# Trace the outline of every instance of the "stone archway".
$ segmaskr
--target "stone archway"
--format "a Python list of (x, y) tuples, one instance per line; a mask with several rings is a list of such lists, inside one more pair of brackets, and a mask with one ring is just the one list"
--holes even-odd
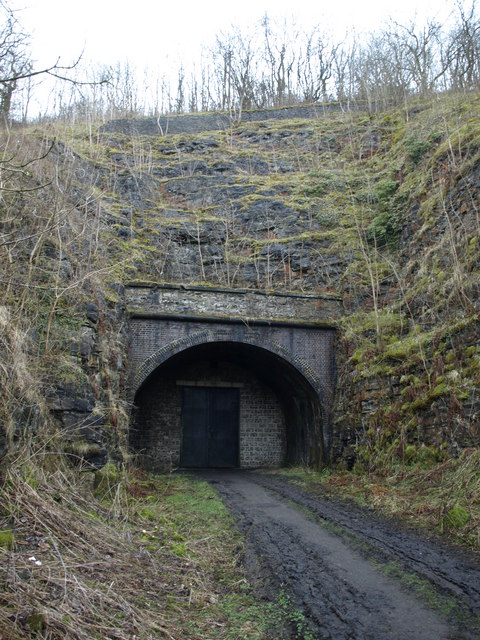
[[(135, 394), (134, 402), (135, 408), (130, 435), (131, 448), (138, 455), (142, 466), (155, 471), (178, 466), (204, 466), (274, 467), (282, 464), (303, 462), (317, 465), (323, 460), (324, 454), (322, 391), (320, 382), (306, 364), (297, 360), (293, 365), (284, 349), (261, 346), (253, 341), (214, 340), (210, 334), (198, 333), (193, 341), (173, 343), (148, 359), (148, 363), (137, 380), (142, 380)], [(230, 430), (231, 419), (223, 412), (219, 425), (215, 426), (214, 398), (219, 395), (238, 398), (238, 454), (218, 456), (218, 448), (232, 447), (235, 443), (235, 437)], [(195, 425), (188, 427), (189, 413), (185, 403), (192, 396), (197, 398)], [(203, 427), (204, 415), (210, 424)]]

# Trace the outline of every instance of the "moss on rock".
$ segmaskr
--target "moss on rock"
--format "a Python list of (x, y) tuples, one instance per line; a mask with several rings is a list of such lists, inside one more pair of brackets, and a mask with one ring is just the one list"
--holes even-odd
[(119, 480), (119, 472), (116, 466), (110, 462), (105, 465), (97, 471), (95, 472), (94, 479), (94, 495), (99, 498), (104, 498), (111, 494), (118, 484)]

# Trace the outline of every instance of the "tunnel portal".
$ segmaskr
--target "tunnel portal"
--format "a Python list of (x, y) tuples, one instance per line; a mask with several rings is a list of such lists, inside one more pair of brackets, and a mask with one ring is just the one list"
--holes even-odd
[[(334, 377), (333, 345), (335, 330), (331, 323), (298, 319), (298, 309), (312, 308), (313, 296), (294, 296), (287, 300), (292, 319), (251, 318), (220, 315), (218, 304), (213, 306), (217, 316), (205, 314), (205, 303), (199, 308), (198, 295), (206, 293), (200, 288), (177, 291), (170, 286), (164, 299), (165, 288), (136, 285), (130, 295), (130, 367), (129, 390), (133, 408), (129, 440), (131, 450), (145, 469), (157, 471), (179, 467), (192, 468), (243, 468), (276, 467), (286, 464), (306, 463), (317, 467), (327, 458), (330, 435), (330, 415), (333, 397)], [(207, 300), (209, 304), (223, 300), (223, 308), (233, 309), (239, 292), (222, 290)], [(267, 303), (278, 311), (280, 303), (283, 314), (287, 310), (283, 300), (271, 296)], [(172, 300), (189, 306), (179, 314)], [(314, 306), (318, 317), (318, 304), (316, 298)]]

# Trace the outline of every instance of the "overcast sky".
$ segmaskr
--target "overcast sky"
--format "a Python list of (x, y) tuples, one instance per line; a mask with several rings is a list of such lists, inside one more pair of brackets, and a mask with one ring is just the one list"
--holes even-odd
[(17, 16), (27, 32), (31, 33), (33, 56), (42, 64), (49, 64), (60, 56), (66, 62), (76, 57), (85, 49), (84, 60), (108, 64), (128, 60), (141, 68), (155, 66), (167, 56), (173, 63), (183, 58), (188, 65), (202, 45), (211, 43), (219, 30), (227, 31), (232, 23), (240, 26), (256, 24), (266, 12), (272, 18), (282, 16), (308, 28), (319, 25), (342, 36), (354, 27), (357, 32), (372, 30), (390, 17), (405, 23), (413, 18), (437, 17), (441, 20), (456, 6), (454, 0), (293, 0), (82, 0), (10, 0), (9, 5), (18, 12)]

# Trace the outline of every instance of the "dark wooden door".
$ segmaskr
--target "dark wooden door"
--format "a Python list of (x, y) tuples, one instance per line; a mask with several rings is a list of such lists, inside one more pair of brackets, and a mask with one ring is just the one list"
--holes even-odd
[(181, 467), (238, 467), (239, 451), (239, 396), (238, 389), (208, 387), (184, 387), (183, 392), (182, 421), (183, 430), (182, 442)]
[(182, 441), (181, 466), (188, 467), (204, 467), (208, 466), (208, 442), (207, 438), (208, 430), (208, 389), (204, 388), (199, 388), (185, 387), (183, 390), (182, 423), (183, 430)]

